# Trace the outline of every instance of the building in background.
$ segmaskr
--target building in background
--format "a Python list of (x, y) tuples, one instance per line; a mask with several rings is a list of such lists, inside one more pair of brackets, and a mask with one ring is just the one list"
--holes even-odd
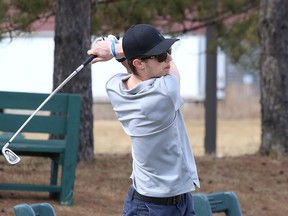
[[(0, 42), (0, 77), (0, 91), (14, 91), (35, 92), (48, 93), (52, 91), (53, 75), (53, 66), (54, 44), (53, 35), (50, 33), (34, 33), (28, 37), (21, 37), (13, 39), (12, 41), (8, 38)], [(205, 37), (200, 35), (193, 36), (185, 35), (180, 37), (180, 41), (173, 45), (173, 52), (172, 56), (176, 63), (181, 74), (181, 95), (188, 101), (202, 101), (205, 97)], [(113, 59), (108, 62), (103, 62), (92, 65), (92, 86), (93, 96), (95, 101), (108, 101), (105, 89), (105, 83), (114, 73), (125, 72), (125, 68), (115, 60)], [(218, 53), (218, 99), (224, 99), (225, 95), (226, 69), (226, 57), (224, 53), (220, 51)], [(71, 65), (71, 74), (75, 68), (79, 65)]]

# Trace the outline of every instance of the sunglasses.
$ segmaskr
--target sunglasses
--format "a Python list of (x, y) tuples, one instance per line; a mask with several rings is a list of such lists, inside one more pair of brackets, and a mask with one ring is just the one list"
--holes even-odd
[(172, 50), (170, 47), (170, 49), (163, 53), (159, 55), (156, 55), (147, 57), (143, 57), (139, 58), (139, 59), (143, 60), (156, 58), (157, 59), (159, 63), (163, 62), (167, 60), (168, 54), (170, 55), (172, 54)]

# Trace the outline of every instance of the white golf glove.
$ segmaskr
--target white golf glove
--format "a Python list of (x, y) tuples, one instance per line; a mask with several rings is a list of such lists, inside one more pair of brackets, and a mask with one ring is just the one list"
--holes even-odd
[(118, 38), (115, 36), (110, 34), (110, 35), (104, 37), (100, 37), (96, 39), (94, 43), (97, 43), (99, 41), (109, 41), (111, 42), (110, 51), (110, 52), (115, 59), (119, 62), (122, 62), (126, 60), (127, 59), (120, 56), (117, 56), (115, 48), (115, 44), (118, 44), (119, 42)]

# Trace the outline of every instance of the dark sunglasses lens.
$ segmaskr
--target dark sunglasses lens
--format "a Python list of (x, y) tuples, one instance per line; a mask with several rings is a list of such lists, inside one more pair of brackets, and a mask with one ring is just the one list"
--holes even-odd
[(171, 55), (172, 51), (172, 49), (170, 49), (164, 53), (157, 56), (157, 58), (158, 62), (162, 62), (166, 61), (166, 60), (168, 56), (168, 54)]
[(158, 62), (162, 62), (166, 61), (168, 55), (166, 51), (165, 53), (158, 55), (157, 58)]
[(171, 47), (167, 52), (170, 56), (172, 52), (172, 51)]

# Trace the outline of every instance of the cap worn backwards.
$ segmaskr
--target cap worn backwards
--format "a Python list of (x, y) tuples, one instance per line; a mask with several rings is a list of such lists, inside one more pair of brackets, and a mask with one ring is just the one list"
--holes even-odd
[(147, 57), (161, 54), (167, 51), (178, 39), (168, 39), (163, 36), (156, 28), (151, 25), (147, 24), (139, 24), (133, 26), (128, 29), (123, 38), (122, 44), (125, 57), (128, 59), (133, 59), (139, 57)]

